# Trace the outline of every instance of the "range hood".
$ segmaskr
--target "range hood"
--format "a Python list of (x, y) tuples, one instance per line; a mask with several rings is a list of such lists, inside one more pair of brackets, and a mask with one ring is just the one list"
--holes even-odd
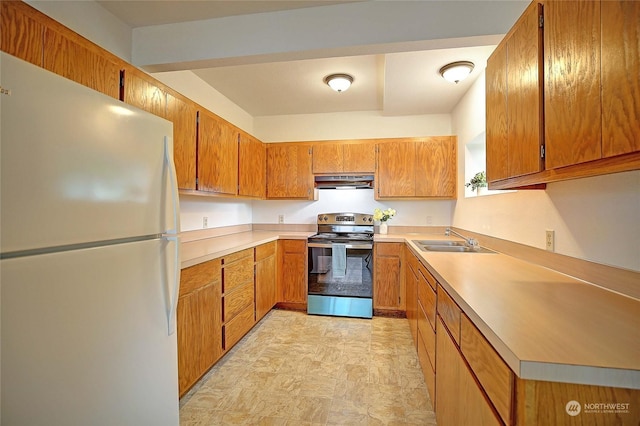
[(342, 176), (337, 176), (315, 176), (315, 187), (318, 189), (373, 189), (374, 175)]

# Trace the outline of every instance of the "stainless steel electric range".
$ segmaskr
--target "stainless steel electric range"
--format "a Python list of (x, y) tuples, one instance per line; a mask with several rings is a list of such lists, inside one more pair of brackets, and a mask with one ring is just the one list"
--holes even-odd
[(372, 296), (373, 270), (372, 256), (374, 227), (372, 215), (356, 213), (327, 213), (317, 215), (318, 233), (308, 238), (309, 265), (308, 276), (308, 314), (368, 318), (372, 318), (373, 310)]

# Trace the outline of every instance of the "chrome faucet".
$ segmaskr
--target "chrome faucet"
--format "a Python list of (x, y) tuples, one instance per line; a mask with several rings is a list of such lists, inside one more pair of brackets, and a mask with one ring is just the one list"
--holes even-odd
[(467, 245), (473, 248), (479, 247), (479, 243), (476, 239), (472, 238), (468, 238), (455, 231), (450, 228), (446, 228), (445, 231), (445, 235), (447, 236), (451, 236), (449, 235), (453, 234), (461, 238), (465, 241)]

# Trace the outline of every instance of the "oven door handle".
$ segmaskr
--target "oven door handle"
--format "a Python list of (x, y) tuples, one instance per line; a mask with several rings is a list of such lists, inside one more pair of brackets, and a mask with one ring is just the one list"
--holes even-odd
[[(345, 244), (346, 249), (373, 249), (373, 244)], [(332, 244), (322, 243), (308, 243), (308, 247), (311, 248), (332, 248)]]

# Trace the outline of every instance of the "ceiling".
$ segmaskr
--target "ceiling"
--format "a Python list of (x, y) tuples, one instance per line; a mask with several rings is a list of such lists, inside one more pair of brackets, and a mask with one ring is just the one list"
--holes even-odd
[[(496, 45), (372, 54), (357, 56), (320, 58), (291, 61), (265, 62), (191, 70), (199, 77), (254, 117), (276, 115), (324, 113), (354, 111), (378, 111), (383, 115), (390, 116), (449, 113), (485, 68), (487, 59)], [(341, 3), (354, 3), (342, 1), (156, 1), (108, 1), (98, 1), (98, 3), (132, 28), (197, 20), (316, 7), (325, 7)], [(445, 64), (462, 60), (472, 61), (476, 66), (469, 78), (457, 84), (450, 83), (441, 78), (438, 71)], [(324, 77), (334, 73), (348, 73), (355, 78), (350, 90), (340, 93), (333, 92), (323, 81)]]

